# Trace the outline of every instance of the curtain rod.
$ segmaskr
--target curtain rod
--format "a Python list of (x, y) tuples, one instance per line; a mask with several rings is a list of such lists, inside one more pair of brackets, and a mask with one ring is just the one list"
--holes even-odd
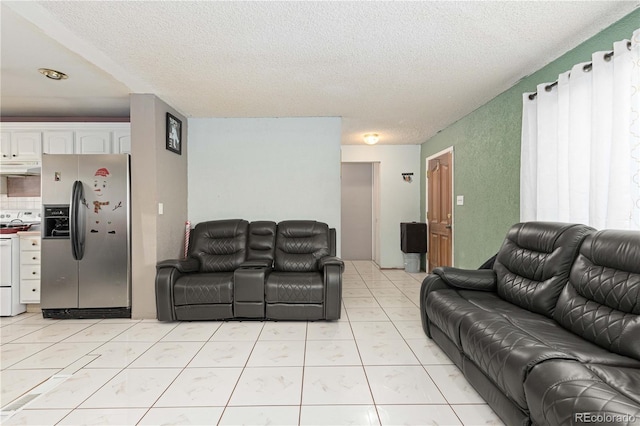
[[(558, 80), (545, 86), (545, 91), (549, 92), (556, 86), (558, 85)], [(604, 54), (604, 60), (608, 62), (610, 61), (614, 54), (614, 50)], [(591, 61), (583, 66), (583, 71), (587, 72), (591, 71), (593, 65)], [(529, 100), (534, 100), (537, 95), (537, 91), (528, 95)], [(627, 49), (631, 51), (631, 41), (627, 41)], [(570, 72), (569, 75), (570, 78)]]

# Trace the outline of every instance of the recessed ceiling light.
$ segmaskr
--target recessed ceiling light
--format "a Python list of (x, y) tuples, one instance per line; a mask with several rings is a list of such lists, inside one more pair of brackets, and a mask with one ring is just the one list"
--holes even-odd
[(37, 70), (45, 76), (50, 79), (55, 80), (63, 80), (69, 78), (67, 77), (69, 76), (62, 72), (51, 69), (45, 68), (41, 68)]
[(365, 134), (364, 137), (364, 142), (367, 144), (372, 145), (376, 144), (379, 140), (379, 135), (376, 133), (371, 133), (369, 134)]

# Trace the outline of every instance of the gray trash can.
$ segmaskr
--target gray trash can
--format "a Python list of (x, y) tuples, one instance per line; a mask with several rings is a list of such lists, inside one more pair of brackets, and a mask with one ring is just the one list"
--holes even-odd
[(404, 253), (404, 266), (405, 272), (410, 273), (416, 273), (420, 272), (420, 253)]

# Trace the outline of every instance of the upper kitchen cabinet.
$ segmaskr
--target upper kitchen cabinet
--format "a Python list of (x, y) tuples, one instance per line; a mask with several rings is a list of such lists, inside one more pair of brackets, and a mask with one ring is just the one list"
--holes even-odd
[(40, 160), (42, 153), (49, 154), (98, 154), (131, 153), (130, 123), (121, 122), (111, 123), (65, 122), (47, 123), (39, 122), (37, 123), (2, 123), (0, 158), (4, 161), (17, 160)]
[(1, 136), (1, 159), (9, 161), (39, 160), (42, 152), (42, 133), (35, 131), (17, 131), (11, 132), (3, 131)]
[(0, 132), (0, 159), (5, 159), (10, 158), (11, 154), (11, 133), (3, 131), (4, 132)]
[(74, 131), (45, 131), (43, 134), (43, 152), (49, 154), (74, 154)]
[(75, 153), (80, 154), (108, 154), (113, 152), (111, 140), (112, 132), (105, 130), (95, 130), (91, 131), (76, 131)]
[(126, 153), (131, 153), (131, 133), (129, 129), (125, 130), (115, 131), (113, 133), (113, 153), (119, 154)]

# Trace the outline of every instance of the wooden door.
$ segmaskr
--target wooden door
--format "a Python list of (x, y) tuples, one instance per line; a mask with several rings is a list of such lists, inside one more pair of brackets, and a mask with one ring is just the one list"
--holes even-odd
[(428, 268), (430, 273), (435, 267), (444, 266), (452, 266), (452, 155), (450, 151), (429, 161), (427, 175), (428, 181), (428, 228), (429, 240), (428, 255), (429, 263)]

